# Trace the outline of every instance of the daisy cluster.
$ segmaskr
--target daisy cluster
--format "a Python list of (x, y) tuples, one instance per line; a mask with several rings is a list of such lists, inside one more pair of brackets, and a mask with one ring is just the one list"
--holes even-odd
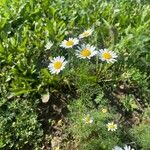
[[(113, 121), (106, 124), (106, 126), (108, 131), (116, 131), (118, 127), (117, 124), (113, 123), (115, 122)], [(85, 124), (90, 124), (94, 123), (94, 121), (93, 117), (92, 117), (88, 114), (84, 116), (83, 121)], [(106, 108), (102, 108), (104, 109), (101, 109), (102, 114), (103, 113), (107, 113), (107, 109)]]
[[(60, 47), (67, 49), (70, 48), (74, 48), (72, 47), (77, 46), (77, 49), (75, 50), (75, 54), (78, 58), (83, 59), (91, 59), (93, 56), (98, 55), (100, 60), (102, 61), (106, 61), (107, 63), (111, 63), (115, 62), (117, 57), (116, 53), (107, 49), (103, 49), (97, 50), (95, 46), (88, 44), (83, 44), (79, 46), (79, 44), (80, 40), (87, 37), (92, 35), (93, 31), (93, 29), (90, 29), (86, 30), (76, 38), (69, 38), (61, 42)], [(63, 56), (57, 56), (50, 60), (51, 61), (48, 67), (51, 73), (53, 74), (57, 74), (62, 70), (64, 69), (67, 62)], [(50, 49), (50, 48), (52, 45), (52, 43), (47, 43), (46, 48), (46, 49)]]
[[(88, 115), (85, 115), (83, 119), (82, 119), (85, 124), (93, 124), (94, 122), (94, 120), (92, 116), (89, 115), (91, 114), (86, 114)], [(116, 131), (118, 127), (117, 128), (117, 123), (116, 125), (113, 121), (106, 124), (106, 126), (108, 131)], [(135, 149), (130, 147), (132, 146), (128, 145), (125, 145), (122, 149), (120, 146), (116, 146), (111, 150), (133, 150)], [(107, 109), (105, 108), (104, 108), (100, 110), (104, 113), (107, 113)]]

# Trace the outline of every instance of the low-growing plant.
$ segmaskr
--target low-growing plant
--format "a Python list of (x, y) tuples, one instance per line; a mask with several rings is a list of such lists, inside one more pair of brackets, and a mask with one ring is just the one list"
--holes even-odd
[(70, 111), (70, 115), (69, 117), (70, 121), (70, 125), (69, 130), (74, 134), (72, 134), (77, 141), (80, 141), (79, 145), (80, 149), (86, 149), (90, 150), (101, 149), (105, 150), (106, 149), (111, 150), (113, 147), (121, 142), (119, 138), (121, 134), (121, 127), (119, 123), (118, 116), (114, 111), (110, 110), (109, 110), (107, 106), (101, 105), (101, 107), (97, 109), (93, 109), (86, 107), (85, 106), (82, 99), (79, 99), (71, 105), (68, 106)]
[(123, 98), (121, 98), (123, 106), (124, 106), (126, 111), (131, 111), (131, 113), (134, 109), (138, 109), (138, 105), (136, 103), (135, 97), (132, 95), (124, 95)]
[(142, 122), (139, 124), (135, 126), (134, 125), (132, 129), (130, 129), (130, 132), (133, 138), (140, 147), (143, 150), (149, 150), (150, 145), (149, 140), (150, 142), (150, 117), (149, 119), (150, 114), (150, 110), (149, 108), (145, 108), (143, 113), (142, 116)]
[(149, 150), (150, 145), (149, 140), (150, 142), (150, 125), (143, 122), (144, 123), (139, 124), (141, 125), (135, 126), (131, 129), (131, 131), (133, 138), (134, 139), (136, 143), (140, 145), (140, 149), (143, 150)]
[(38, 117), (36, 113), (34, 104), (29, 101), (24, 100), (20, 98), (16, 98), (13, 102), (11, 100), (2, 105), (0, 109), (1, 116), (0, 117), (0, 149), (29, 149), (29, 147), (32, 147), (32, 149), (39, 149), (41, 141), (42, 141), (43, 130), (41, 129), (41, 125), (38, 121)]

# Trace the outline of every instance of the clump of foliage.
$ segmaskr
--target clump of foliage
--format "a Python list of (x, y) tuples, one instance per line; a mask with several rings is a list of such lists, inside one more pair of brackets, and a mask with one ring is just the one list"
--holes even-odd
[(76, 139), (76, 140), (80, 142), (79, 147), (79, 149), (89, 149), (87, 150), (96, 149), (111, 149), (120, 142), (120, 129), (115, 131), (108, 131), (107, 127), (107, 123), (114, 121), (115, 123), (119, 123), (118, 116), (117, 114), (113, 112), (109, 112), (109, 110), (105, 107), (107, 106), (101, 106), (100, 108), (96, 109), (88, 109), (83, 103), (82, 99), (79, 99), (71, 105), (69, 105), (69, 107), (71, 115), (69, 118), (71, 119), (70, 124), (70, 130), (73, 134)]
[(150, 129), (150, 125), (149, 124), (141, 123), (140, 125), (133, 128), (132, 131), (133, 137), (137, 143), (141, 146), (143, 150), (148, 150), (150, 146), (149, 142), (150, 138), (150, 132), (149, 134)]
[(148, 150), (150, 146), (150, 142), (149, 144), (150, 138), (150, 119), (149, 117), (150, 113), (150, 109), (148, 108), (147, 110), (146, 108), (142, 118), (142, 121), (139, 125), (135, 126), (131, 129), (131, 133), (137, 144), (139, 144), (143, 150)]
[[(38, 121), (38, 117), (31, 102), (29, 101), (24, 101), (23, 99), (19, 98), (16, 99), (11, 102), (11, 100), (1, 106), (0, 113), (1, 113), (0, 120), (0, 147), (1, 149), (6, 147), (9, 149), (23, 149), (31, 147), (34, 149), (38, 149), (40, 147), (40, 143), (42, 139), (43, 131), (41, 128), (41, 124)], [(34, 106), (36, 104), (35, 102)]]

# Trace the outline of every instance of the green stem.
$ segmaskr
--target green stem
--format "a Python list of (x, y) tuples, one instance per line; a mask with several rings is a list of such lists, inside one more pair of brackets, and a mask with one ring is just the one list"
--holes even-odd
[(99, 75), (102, 70), (103, 66), (103, 64), (101, 63), (99, 63), (97, 69), (98, 67), (97, 74), (97, 82), (99, 79)]

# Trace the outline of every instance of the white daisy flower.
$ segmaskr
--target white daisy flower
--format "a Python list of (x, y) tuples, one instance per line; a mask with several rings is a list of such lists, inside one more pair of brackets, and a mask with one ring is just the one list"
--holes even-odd
[(53, 45), (54, 44), (50, 41), (46, 43), (48, 44), (45, 45), (46, 50), (50, 49)]
[(80, 40), (81, 39), (85, 37), (89, 37), (88, 36), (92, 35), (93, 31), (93, 29), (90, 29), (86, 30), (81, 34), (79, 36)]
[(101, 49), (99, 52), (99, 56), (102, 61), (106, 61), (108, 63), (112, 63), (118, 60), (115, 59), (119, 56), (116, 55), (116, 53), (106, 49)]
[(125, 145), (124, 148), (124, 150), (133, 150), (135, 149), (131, 148), (131, 146), (129, 146)]
[(89, 59), (98, 53), (97, 52), (95, 49), (97, 49), (95, 47), (88, 44), (87, 45), (83, 44), (83, 46), (82, 44), (80, 48), (79, 46), (77, 51), (76, 49), (76, 56), (83, 59), (88, 58)]
[(117, 146), (116, 146), (111, 150), (123, 150), (121, 147)]
[(117, 127), (117, 124), (114, 124), (114, 122), (111, 122), (107, 124), (108, 131), (116, 131)]
[(104, 108), (101, 110), (103, 113), (107, 113), (109, 111), (105, 108)]
[(124, 148), (118, 147), (120, 146), (116, 146), (111, 150), (135, 150), (129, 146), (125, 145)]
[(78, 44), (79, 42), (80, 41), (76, 38), (70, 38), (67, 40), (62, 41), (61, 45), (60, 46), (64, 48), (72, 48), (73, 46)]
[(66, 60), (65, 62), (65, 58), (63, 56), (59, 56), (57, 57), (53, 57), (55, 58), (51, 59), (51, 62), (48, 66), (49, 69), (52, 74), (57, 74), (62, 70), (64, 69), (67, 62)]
[(93, 118), (91, 118), (89, 114), (83, 118), (83, 120), (86, 124), (90, 124), (93, 123)]

